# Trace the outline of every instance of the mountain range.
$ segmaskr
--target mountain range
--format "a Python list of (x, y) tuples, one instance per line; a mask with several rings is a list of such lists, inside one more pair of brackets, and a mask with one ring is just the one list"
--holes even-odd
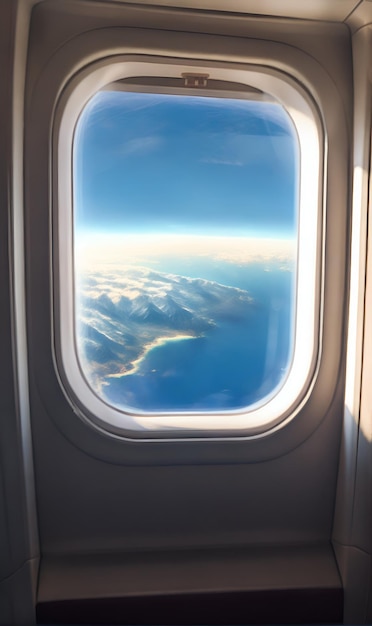
[(200, 278), (194, 278), (156, 271), (145, 267), (124, 266), (99, 271), (91, 270), (80, 276), (76, 296), (76, 330), (79, 358), (84, 372), (91, 386), (98, 391), (107, 383), (107, 379), (140, 372), (139, 363), (146, 355), (149, 349), (161, 341), (200, 337), (212, 332), (222, 321), (245, 320), (254, 307), (254, 301), (247, 291)]

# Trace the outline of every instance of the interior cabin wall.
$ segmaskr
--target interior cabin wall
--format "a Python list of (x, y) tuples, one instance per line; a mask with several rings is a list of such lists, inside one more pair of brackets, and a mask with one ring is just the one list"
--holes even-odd
[(371, 394), (371, 324), (371, 221), (369, 215), (371, 199), (371, 129), (372, 107), (371, 72), (372, 34), (371, 26), (367, 24), (353, 33), (353, 93), (354, 101), (353, 146), (350, 157), (353, 174), (353, 193), (351, 201), (352, 210), (350, 224), (351, 238), (351, 257), (347, 371), (345, 395), (345, 408), (333, 536), (333, 544), (336, 552), (345, 590), (345, 621), (367, 623), (371, 620), (371, 565), (372, 517), (371, 513), (372, 465), (371, 429), (372, 425)]
[(28, 405), (27, 356), (25, 341), (24, 295), (22, 278), (23, 274), (23, 257), (22, 196), (23, 180), (22, 163), (23, 141), (23, 91), (28, 27), (22, 33), (27, 39), (22, 45), (16, 31), (23, 26), (19, 25), (18, 2), (11, 0), (3, 0), (0, 9), (0, 62), (2, 83), (0, 93), (0, 281), (1, 288), (0, 305), (0, 342), (1, 348), (0, 371), (0, 605), (0, 624), (33, 623), (35, 619), (36, 590), (39, 554), (36, 514), (30, 425)]
[[(26, 174), (27, 198), (28, 292), (28, 317), (30, 345), (32, 411), (40, 537), (43, 555), (52, 555), (95, 551), (218, 546), (297, 542), (329, 542), (332, 525), (342, 409), (343, 359), (335, 365), (334, 374), (339, 380), (333, 400), (318, 428), (286, 454), (270, 454), (272, 458), (253, 463), (249, 452), (242, 452), (244, 443), (236, 444), (237, 455), (234, 460), (233, 445), (222, 441), (210, 444), (204, 458), (200, 452), (197, 464), (192, 460), (201, 442), (158, 444), (133, 444), (134, 454), (123, 446), (120, 462), (110, 462), (110, 452), (103, 458), (86, 448), (83, 453), (70, 437), (64, 436), (53, 416), (58, 407), (51, 408), (55, 391), (43, 397), (41, 363), (45, 372), (54, 367), (46, 351), (39, 351), (50, 331), (48, 319), (40, 316), (48, 309), (50, 298), (48, 281), (50, 260), (48, 247), (35, 246), (36, 230), (39, 241), (47, 240), (49, 232), (48, 200), (50, 192), (45, 165), (50, 134), (49, 122), (40, 131), (30, 120), (26, 150), (30, 156), (33, 144), (39, 147), (38, 163), (27, 159)], [(199, 15), (155, 10), (150, 16), (146, 10), (114, 6), (104, 14), (102, 6), (90, 11), (91, 4), (53, 3), (35, 9), (32, 20), (27, 83), (27, 119), (31, 120), (41, 92), (45, 104), (50, 97), (41, 86), (47, 69), (46, 58), (61, 58), (55, 67), (61, 67), (63, 49), (91, 60), (97, 57), (93, 36), (103, 38), (107, 27), (115, 23), (115, 33), (107, 30), (107, 43), (120, 52), (120, 46), (138, 53), (154, 48), (161, 55), (172, 54), (219, 58), (234, 58), (242, 63), (247, 48), (239, 20), (228, 20), (223, 25), (220, 18), (201, 21)], [(347, 54), (350, 41), (347, 28), (342, 25), (302, 25), (248, 19), (244, 27), (246, 37), (257, 38), (265, 34), (265, 41), (300, 50), (306, 60), (315, 55), (318, 70), (326, 63), (341, 96), (336, 106), (342, 108), (343, 124), (338, 135), (340, 140), (346, 136), (350, 110), (350, 59)], [(338, 308), (326, 323), (339, 329), (339, 341), (343, 332), (342, 310)], [(342, 181), (333, 192), (336, 196), (342, 188), (347, 196), (347, 170), (344, 159)], [(164, 450), (164, 459), (151, 464), (149, 458), (156, 447)], [(169, 462), (166, 448), (179, 450), (179, 461)], [(36, 184), (47, 192), (37, 201), (34, 191)], [(337, 277), (339, 294), (344, 291), (345, 275)], [(328, 34), (319, 50), (319, 28)], [(205, 36), (205, 30), (213, 33), (222, 30), (225, 37)], [(307, 31), (303, 46), (297, 30)], [(340, 227), (339, 237), (345, 246), (345, 232)], [(340, 193), (340, 203), (346, 204)]]
[[(50, 191), (41, 192), (41, 209), (34, 198), (26, 197), (26, 238), (27, 318), (30, 359), (31, 406), (33, 450), (29, 417), (24, 278), (23, 211), (23, 102), (27, 60), (27, 102), (29, 106), (45, 65), (58, 49), (82, 32), (113, 26), (164, 30), (163, 39), (177, 27), (174, 14), (164, 9), (149, 13), (145, 7), (128, 9), (124, 14), (116, 3), (110, 6), (88, 2), (50, 2), (33, 9), (32, 30), (28, 59), (28, 23), (32, 9), (31, 3), (2, 0), (0, 26), (0, 62), (3, 72), (3, 88), (0, 95), (0, 203), (0, 341), (2, 346), (0, 412), (0, 623), (31, 623), (35, 620), (36, 585), (39, 556), (39, 533), (42, 558), (58, 569), (63, 558), (137, 552), (210, 548), (214, 550), (257, 546), (321, 545), (333, 543), (345, 591), (345, 621), (371, 621), (371, 469), (370, 348), (370, 277), (367, 273), (367, 297), (354, 342), (365, 343), (364, 358), (359, 353), (359, 375), (364, 367), (360, 419), (358, 403), (348, 407), (344, 416), (344, 366), (339, 367), (339, 380), (331, 406), (315, 430), (285, 454), (253, 462), (240, 449), (235, 463), (214, 454), (203, 462), (184, 462), (188, 452), (180, 449), (180, 462), (149, 464), (143, 461), (130, 464), (96, 456), (71, 440), (59, 426), (48, 401), (40, 391), (40, 364), (38, 340), (49, 335), (38, 318), (37, 300), (49, 311), (49, 246), (40, 254), (34, 249), (49, 236), (49, 214), (42, 209)], [(238, 37), (242, 47), (245, 37), (264, 38), (299, 48), (320, 63), (336, 86), (344, 110), (346, 131), (351, 137), (354, 75), (354, 147), (342, 174), (344, 178), (354, 169), (354, 186), (359, 177), (355, 167), (362, 167), (364, 179), (361, 196), (353, 195), (353, 212), (363, 211), (364, 228), (353, 222), (354, 233), (359, 230), (360, 241), (353, 244), (356, 251), (365, 245), (367, 219), (370, 148), (370, 30), (354, 34), (353, 45), (346, 25), (232, 17), (193, 15), (182, 13), (178, 28), (191, 33)], [(49, 129), (44, 129), (34, 154), (43, 158), (49, 145)], [(359, 299), (363, 298), (364, 266), (359, 267)], [(351, 190), (345, 180), (340, 183), (351, 205)], [(52, 360), (44, 358), (44, 368), (53, 369)], [(39, 527), (37, 531), (34, 483)], [(355, 395), (361, 386), (356, 377)], [(352, 44), (354, 49), (354, 73), (352, 69)], [(346, 325), (344, 310), (338, 313)], [(37, 360), (39, 373), (32, 371)]]

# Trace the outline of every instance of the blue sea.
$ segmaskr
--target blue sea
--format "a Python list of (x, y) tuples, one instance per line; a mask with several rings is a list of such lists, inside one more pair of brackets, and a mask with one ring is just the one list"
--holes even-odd
[(142, 412), (213, 410), (231, 410), (245, 407), (266, 397), (285, 379), (292, 358), (294, 328), (295, 276), (293, 269), (281, 267), (280, 262), (265, 262), (239, 266), (230, 262), (199, 260), (197, 265), (190, 260), (168, 259), (166, 265), (158, 262), (152, 266), (158, 271), (215, 281), (221, 284), (246, 290), (253, 299), (246, 318), (217, 320), (216, 324), (199, 337), (167, 342), (150, 349), (135, 373), (118, 378), (111, 378), (105, 390), (106, 399), (116, 406)]

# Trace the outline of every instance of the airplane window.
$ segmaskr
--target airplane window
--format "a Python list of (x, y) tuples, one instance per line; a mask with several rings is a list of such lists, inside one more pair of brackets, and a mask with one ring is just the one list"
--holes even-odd
[(104, 89), (92, 97), (78, 119), (73, 147), (74, 317), (76, 350), (82, 374), (95, 394), (107, 404), (130, 414), (224, 414), (264, 405), (284, 385), (292, 365), (296, 339), (297, 257), (300, 210), (299, 193), (299, 142), (296, 127), (283, 105), (268, 96), (254, 99), (140, 92)]

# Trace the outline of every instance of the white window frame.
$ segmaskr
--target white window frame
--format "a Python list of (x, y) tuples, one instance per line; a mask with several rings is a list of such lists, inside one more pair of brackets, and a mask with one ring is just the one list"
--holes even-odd
[[(53, 234), (58, 250), (54, 279), (56, 344), (55, 358), (68, 398), (79, 407), (79, 413), (102, 429), (125, 437), (147, 439), (261, 437), (284, 425), (296, 415), (308, 398), (315, 381), (321, 353), (321, 330), (322, 253), (324, 233), (322, 208), (324, 140), (321, 122), (315, 105), (306, 90), (292, 78), (275, 68), (258, 63), (243, 64), (173, 60), (151, 56), (118, 55), (88, 65), (73, 77), (58, 104), (55, 127), (57, 168), (57, 197)], [(142, 415), (126, 412), (109, 405), (97, 396), (86, 380), (80, 366), (75, 345), (74, 269), (73, 256), (72, 156), (74, 133), (78, 117), (88, 101), (97, 91), (118, 80), (138, 76), (178, 77), (187, 72), (207, 73), (212, 79), (249, 85), (265, 92), (282, 104), (291, 118), (297, 131), (300, 147), (299, 180), (299, 215), (295, 336), (292, 364), (285, 380), (267, 398), (243, 410)]]

